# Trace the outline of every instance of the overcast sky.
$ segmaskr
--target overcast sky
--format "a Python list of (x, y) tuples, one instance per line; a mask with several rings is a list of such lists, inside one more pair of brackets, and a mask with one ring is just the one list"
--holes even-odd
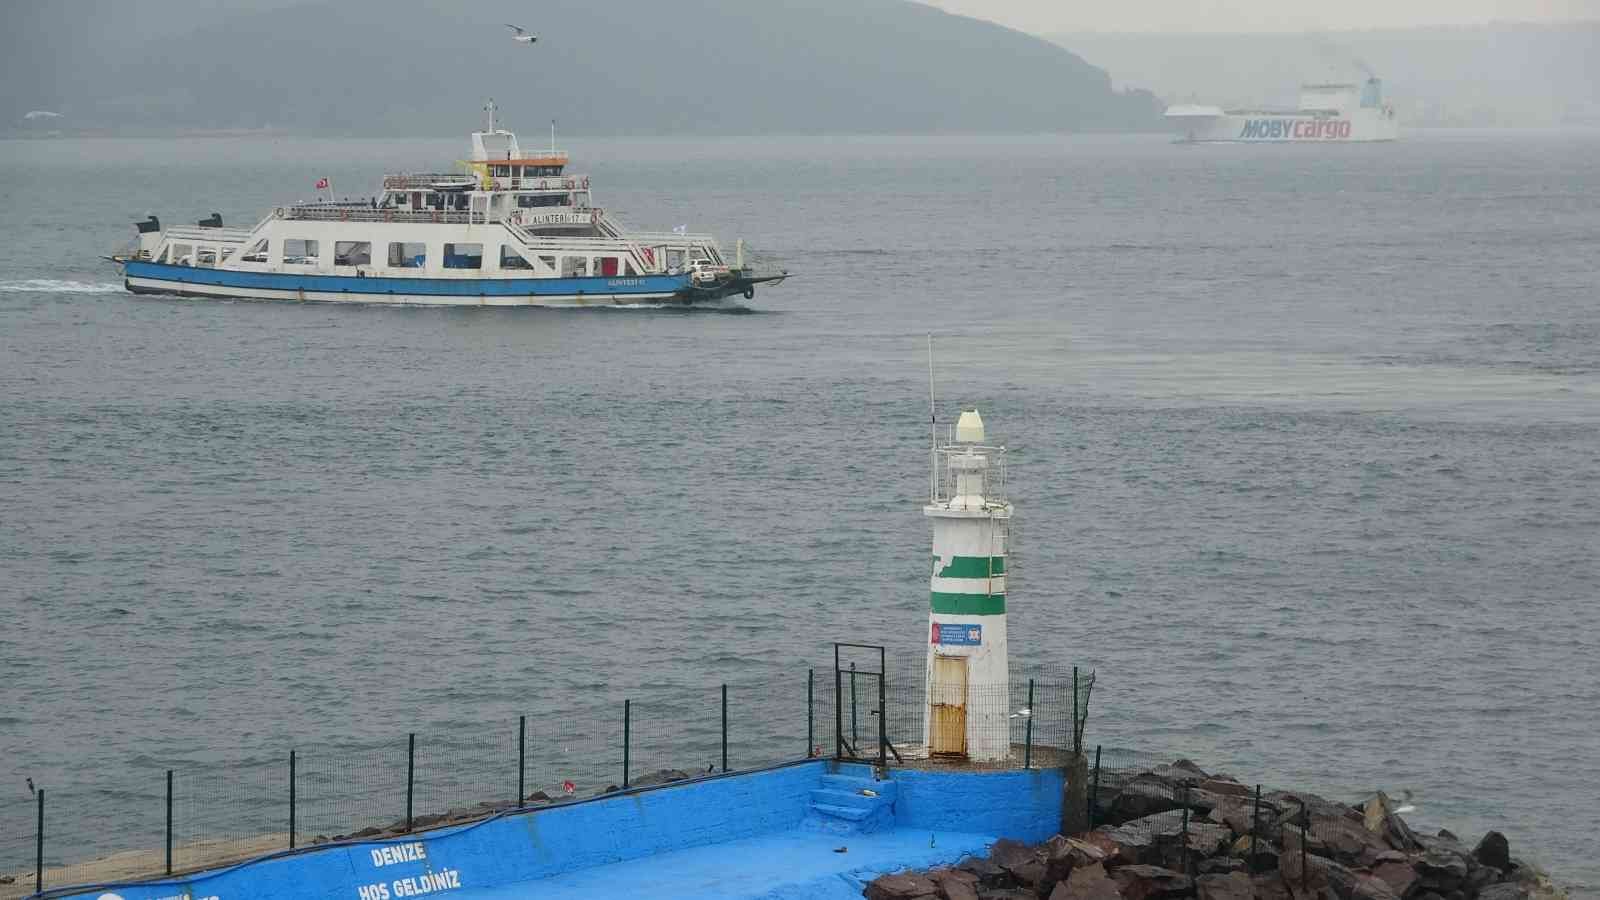
[(1403, 27), (1421, 25), (1481, 23), (1491, 21), (1553, 21), (1600, 18), (1600, 0), (928, 0), (946, 11), (992, 20), (1017, 29), (1040, 34), (1082, 31), (1153, 31), (1268, 32)]

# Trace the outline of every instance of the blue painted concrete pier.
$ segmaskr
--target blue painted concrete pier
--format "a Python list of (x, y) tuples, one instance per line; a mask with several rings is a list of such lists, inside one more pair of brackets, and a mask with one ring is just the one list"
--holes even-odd
[(235, 866), (170, 880), (68, 889), (52, 894), (111, 900), (240, 900), (248, 898), (327, 898), (331, 900), (395, 900), (436, 895), (442, 900), (643, 896), (658, 898), (854, 898), (878, 874), (956, 862), (1004, 837), (1036, 843), (1055, 833), (1061, 810), (1062, 769), (996, 771), (893, 769), (880, 779), (869, 766), (815, 760), (622, 792), (580, 801), (512, 811), (475, 823), (383, 840), (347, 841), (279, 853)]

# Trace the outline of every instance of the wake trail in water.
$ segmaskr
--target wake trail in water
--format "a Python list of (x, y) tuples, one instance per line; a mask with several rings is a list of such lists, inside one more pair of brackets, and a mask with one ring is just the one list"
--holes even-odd
[(121, 283), (89, 282), (55, 279), (26, 279), (28, 280), (0, 282), (0, 293), (56, 293), (79, 294), (107, 294), (123, 292), (124, 288)]

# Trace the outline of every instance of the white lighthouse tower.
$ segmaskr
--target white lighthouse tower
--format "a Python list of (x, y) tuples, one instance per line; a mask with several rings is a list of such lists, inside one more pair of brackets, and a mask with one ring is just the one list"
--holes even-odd
[(974, 761), (1002, 761), (1011, 756), (1006, 618), (1006, 567), (1009, 524), (1014, 507), (1004, 498), (1004, 447), (986, 445), (983, 421), (975, 409), (961, 412), (952, 442), (934, 446), (930, 499), (923, 512), (932, 520), (932, 566), (926, 680), (927, 711), (923, 743), (934, 756), (963, 756)]

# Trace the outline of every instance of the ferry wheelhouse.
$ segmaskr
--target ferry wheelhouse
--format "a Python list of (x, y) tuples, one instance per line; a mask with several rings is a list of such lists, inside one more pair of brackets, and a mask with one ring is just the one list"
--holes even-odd
[(225, 228), (218, 214), (190, 226), (162, 228), (155, 216), (138, 225), (137, 245), (110, 258), (122, 268), (126, 289), (135, 293), (325, 301), (446, 305), (567, 306), (710, 301), (736, 295), (752, 300), (757, 284), (782, 282), (787, 272), (761, 272), (745, 264), (742, 240), (732, 261), (726, 260), (714, 236), (679, 229), (667, 232), (631, 232), (594, 202), (588, 176), (569, 172), (566, 152), (525, 152), (512, 132), (495, 128), (491, 102), (487, 130), (471, 134), (471, 156), (456, 173), (386, 175), (380, 195), (356, 201), (325, 199), (278, 207), (251, 229)]

